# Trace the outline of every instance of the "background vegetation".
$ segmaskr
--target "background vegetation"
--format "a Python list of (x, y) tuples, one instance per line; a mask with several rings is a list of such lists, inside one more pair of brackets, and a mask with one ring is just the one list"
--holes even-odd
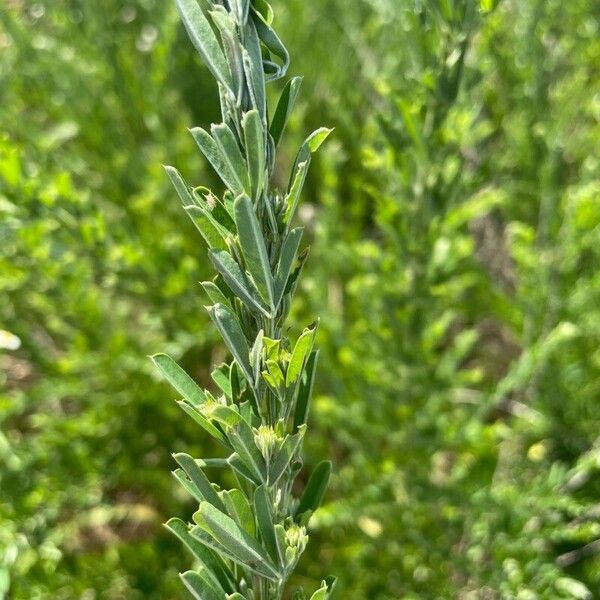
[[(319, 313), (321, 360), (306, 461), (312, 467), (321, 456), (333, 456), (335, 470), (327, 500), (314, 520), (313, 539), (299, 566), (298, 582), (315, 588), (324, 569), (339, 576), (339, 599), (600, 598), (600, 270), (600, 6), (586, 0), (480, 0), (331, 0), (319, 3), (288, 0), (279, 7), (277, 27), (295, 59), (291, 71), (306, 75), (299, 110), (290, 128), (277, 177), (283, 178), (304, 133), (324, 123), (337, 130), (313, 166), (300, 215), (314, 247), (294, 313), (298, 324)], [(166, 384), (159, 382), (146, 355), (164, 349), (177, 358), (204, 385), (210, 385), (206, 365), (222, 361), (223, 352), (205, 314), (199, 281), (208, 273), (205, 252), (167, 182), (160, 163), (170, 161), (197, 181), (218, 181), (200, 159), (185, 128), (217, 120), (214, 86), (189, 47), (172, 4), (155, 0), (53, 1), (6, 0), (0, 8), (0, 509), (0, 597), (16, 599), (184, 599), (176, 573), (186, 569), (188, 556), (160, 525), (170, 515), (191, 512), (192, 504), (170, 476), (172, 450), (206, 456), (208, 442), (178, 409)]]

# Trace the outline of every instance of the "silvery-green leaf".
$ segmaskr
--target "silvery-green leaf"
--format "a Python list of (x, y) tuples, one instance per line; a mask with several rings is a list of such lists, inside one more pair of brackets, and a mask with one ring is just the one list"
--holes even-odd
[(207, 502), (202, 502), (198, 510), (194, 515), (194, 519), (200, 528), (206, 532), (242, 564), (261, 572), (267, 577), (273, 580), (278, 580), (281, 576), (280, 572), (257, 541), (249, 535), (229, 517)]
[(195, 408), (183, 400), (177, 403), (189, 416), (219, 442), (227, 447), (231, 447), (223, 432), (216, 427), (201, 413)]
[(189, 205), (184, 207), (186, 213), (190, 218), (204, 239), (209, 248), (214, 249), (225, 250), (227, 246), (225, 238), (222, 233), (207, 213), (203, 209), (196, 205)]
[(226, 564), (214, 551), (202, 544), (196, 539), (190, 535), (187, 525), (180, 519), (176, 518), (171, 518), (165, 525), (175, 536), (179, 538), (190, 551), (196, 559), (212, 573), (214, 574), (222, 588), (227, 592), (233, 591), (233, 575)]
[(159, 353), (152, 356), (151, 358), (154, 363), (169, 382), (181, 395), (186, 400), (195, 407), (206, 402), (206, 396), (204, 392), (188, 374), (170, 357), (163, 353)]
[(227, 511), (219, 496), (202, 470), (193, 458), (187, 454), (183, 453), (178, 453), (173, 456), (202, 495), (202, 499), (210, 503), (223, 512)]
[(239, 526), (251, 536), (255, 538), (256, 532), (255, 517), (249, 502), (243, 492), (238, 489), (234, 489), (223, 492), (223, 501), (226, 506), (229, 516), (234, 519)]
[(220, 250), (208, 252), (215, 267), (234, 294), (242, 300), (250, 310), (257, 311), (270, 318), (270, 313), (264, 306), (258, 297), (254, 287), (228, 252)]
[(242, 126), (244, 133), (246, 156), (248, 171), (248, 177), (250, 181), (250, 195), (256, 202), (262, 193), (265, 182), (265, 140), (264, 131), (258, 111), (252, 110), (244, 114), (242, 121)]
[(177, 7), (189, 36), (207, 66), (215, 78), (226, 87), (231, 88), (231, 74), (224, 54), (216, 36), (207, 18), (198, 4), (197, 0), (176, 0)]
[(220, 150), (223, 159), (227, 164), (231, 172), (235, 174), (236, 182), (243, 190), (248, 191), (250, 190), (248, 175), (245, 161), (237, 141), (232, 131), (227, 125), (223, 124), (216, 125), (214, 123), (211, 127), (212, 136)]
[(246, 41), (243, 56), (243, 64), (249, 90), (253, 99), (253, 105), (259, 112), (262, 122), (266, 122), (266, 109), (265, 80), (260, 42), (253, 19), (249, 19), (246, 31)]
[(296, 211), (307, 174), (309, 164), (309, 160), (307, 160), (298, 164), (288, 192), (286, 196), (287, 207), (284, 216), (284, 222), (287, 223), (292, 219)]
[(179, 576), (188, 590), (196, 600), (223, 600), (224, 592), (218, 582), (215, 583), (214, 577), (209, 574), (206, 569), (201, 568), (199, 571), (187, 571)]
[(243, 182), (240, 181), (236, 173), (231, 167), (228, 160), (225, 159), (219, 146), (209, 133), (201, 128), (197, 127), (190, 130), (193, 137), (203, 154), (210, 163), (224, 183), (236, 196), (244, 192)]
[(246, 421), (241, 420), (238, 424), (228, 429), (227, 434), (229, 440), (236, 453), (243, 462), (247, 468), (252, 473), (253, 478), (257, 478), (260, 482), (266, 482), (267, 478), (267, 470), (265, 460), (256, 444), (252, 430)]
[(274, 456), (269, 466), (269, 474), (268, 481), (270, 486), (275, 485), (287, 468), (302, 442), (306, 431), (306, 425), (301, 425), (295, 434), (286, 436), (285, 440), (278, 451)]
[(234, 206), (236, 223), (240, 244), (247, 268), (251, 275), (261, 296), (271, 309), (273, 308), (273, 282), (271, 269), (263, 235), (251, 201), (247, 196), (241, 195), (236, 200)]
[(249, 362), (249, 349), (248, 344), (238, 321), (234, 314), (223, 305), (217, 304), (208, 308), (209, 314), (224, 340), (226, 345), (234, 357), (249, 382), (253, 382), (252, 371)]
[(227, 398), (231, 399), (232, 395), (231, 385), (229, 376), (230, 374), (230, 367), (227, 363), (223, 363), (214, 369), (211, 373), (211, 377), (216, 384), (223, 392)]

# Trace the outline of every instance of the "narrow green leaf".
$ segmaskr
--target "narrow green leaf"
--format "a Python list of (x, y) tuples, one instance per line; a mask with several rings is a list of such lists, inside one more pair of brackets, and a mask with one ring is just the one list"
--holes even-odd
[(249, 363), (249, 347), (240, 325), (237, 319), (233, 313), (223, 305), (217, 304), (208, 308), (208, 312), (224, 340), (228, 348), (234, 357), (249, 382), (253, 383), (252, 370)]
[(150, 357), (154, 363), (169, 382), (181, 395), (186, 400), (193, 406), (198, 406), (206, 402), (206, 396), (204, 392), (188, 374), (170, 357), (162, 352)]
[(256, 532), (256, 527), (254, 514), (250, 505), (246, 497), (242, 491), (238, 489), (234, 489), (223, 492), (223, 501), (226, 505), (229, 516), (234, 519), (239, 526), (251, 536), (255, 538)]
[(307, 174), (309, 164), (310, 160), (307, 160), (298, 164), (289, 191), (286, 196), (287, 206), (283, 221), (287, 223), (292, 219), (296, 211)]
[(225, 184), (236, 196), (244, 192), (244, 188), (242, 183), (238, 178), (236, 173), (232, 169), (229, 163), (225, 158), (219, 146), (209, 133), (201, 128), (197, 127), (190, 130), (197, 144), (202, 152)]
[(230, 371), (230, 366), (224, 363), (215, 368), (211, 373), (211, 377), (227, 398), (232, 399), (232, 393), (230, 381), (229, 377)]
[(262, 195), (265, 182), (265, 138), (260, 116), (257, 110), (252, 110), (244, 114), (242, 121), (242, 126), (244, 133), (244, 137), (248, 172), (248, 176), (250, 183), (250, 196), (255, 202)]
[(268, 303), (269, 307), (273, 309), (273, 280), (268, 256), (263, 235), (251, 201), (247, 196), (241, 195), (236, 200), (234, 205), (236, 226), (237, 226), (241, 249), (246, 263), (246, 267), (252, 276), (259, 292), (264, 301)]
[(306, 425), (301, 425), (298, 429), (297, 433), (287, 436), (278, 452), (274, 456), (269, 466), (269, 473), (268, 482), (270, 486), (274, 486), (283, 474), (296, 454), (303, 440), (306, 430)]
[(228, 462), (233, 470), (242, 477), (251, 483), (255, 485), (260, 485), (262, 482), (259, 476), (255, 475), (246, 465), (237, 453), (233, 453), (228, 459)]
[(183, 206), (188, 206), (194, 204), (194, 200), (189, 188), (178, 170), (172, 166), (164, 165), (164, 168), (168, 176), (180, 199)]
[(207, 573), (205, 568), (199, 572), (193, 571), (188, 571), (179, 575), (185, 586), (197, 600), (223, 600), (223, 594), (225, 593), (220, 586), (215, 586), (214, 580)]
[(229, 448), (231, 447), (223, 432), (216, 427), (201, 413), (185, 401), (181, 401), (177, 403), (188, 415), (208, 433), (223, 445)]
[(274, 284), (274, 296), (275, 308), (278, 308), (280, 303), (296, 257), (303, 233), (303, 228), (299, 227), (290, 231), (287, 235), (283, 243), (280, 257)]
[(233, 588), (232, 583), (233, 575), (223, 560), (212, 550), (205, 546), (196, 539), (190, 535), (188, 527), (181, 519), (175, 518), (171, 518), (165, 525), (191, 552), (194, 557), (204, 566), (213, 573), (218, 580), (222, 588), (227, 592), (233, 592)]
[(258, 380), (262, 358), (264, 331), (261, 329), (258, 334), (249, 355), (251, 367), (252, 367), (255, 380)]
[(331, 461), (322, 461), (316, 467), (310, 477), (296, 511), (296, 518), (308, 511), (314, 512), (320, 506), (326, 491), (331, 471)]
[(306, 357), (308, 356), (312, 349), (316, 330), (316, 329), (306, 329), (300, 336), (295, 345), (286, 373), (286, 387), (290, 387), (295, 382), (302, 371)]
[(252, 14), (259, 38), (265, 46), (270, 52), (281, 60), (281, 64), (277, 65), (271, 63), (275, 68), (274, 74), (266, 79), (270, 80), (279, 79), (285, 75), (289, 66), (289, 56), (288, 51), (275, 32), (263, 18), (262, 15), (253, 8)]
[(246, 29), (246, 35), (245, 46), (243, 54), (243, 66), (248, 86), (248, 90), (253, 101), (253, 105), (258, 111), (262, 122), (266, 124), (266, 111), (265, 78), (260, 41), (254, 20), (250, 19)]
[(203, 499), (202, 494), (195, 484), (190, 480), (182, 469), (176, 469), (171, 473), (174, 477), (179, 483), (199, 504)]
[(227, 435), (229, 440), (235, 451), (255, 478), (262, 482), (266, 482), (267, 476), (266, 464), (262, 455), (255, 442), (254, 435), (251, 428), (246, 421), (241, 420), (237, 425), (227, 430)]
[(278, 145), (280, 141), (300, 90), (303, 78), (301, 77), (294, 77), (286, 83), (279, 100), (270, 127), (270, 132), (273, 138), (275, 145)]
[(225, 547), (213, 536), (200, 526), (195, 526), (190, 530), (190, 534), (204, 545), (218, 553), (225, 559), (229, 560), (258, 575), (264, 577), (271, 578), (270, 571), (268, 571), (261, 565), (251, 565), (247, 562), (245, 562)]
[(245, 161), (237, 141), (229, 126), (223, 123), (218, 125), (213, 124), (211, 127), (212, 136), (220, 150), (223, 159), (227, 164), (231, 172), (235, 174), (237, 183), (247, 192), (250, 190), (248, 174)]
[(210, 503), (222, 512), (226, 512), (226, 509), (219, 496), (202, 470), (197, 464), (195, 460), (189, 455), (184, 453), (178, 453), (174, 455), (175, 459), (201, 493), (204, 500)]
[(222, 304), (230, 309), (231, 309), (231, 305), (229, 300), (215, 283), (211, 281), (212, 282), (200, 282), (203, 288), (207, 294), (210, 300), (215, 304)]
[[(301, 147), (296, 157), (293, 169), (292, 170), (292, 177), (294, 177), (301, 163), (305, 162), (310, 163), (312, 153), (316, 152), (321, 145), (334, 129), (324, 128), (326, 127), (321, 127), (310, 134)], [(292, 179), (289, 184), (292, 185)]]
[(300, 383), (296, 404), (294, 415), (294, 430), (298, 430), (302, 425), (307, 423), (310, 405), (311, 396), (312, 396), (316, 367), (318, 361), (319, 351), (317, 350), (311, 352), (307, 361), (305, 371)]
[(227, 88), (231, 89), (231, 75), (223, 52), (216, 36), (209, 22), (202, 11), (196, 0), (176, 0), (177, 7), (189, 36), (205, 63), (215, 78)]
[(255, 539), (250, 536), (229, 517), (207, 502), (202, 502), (194, 518), (198, 525), (241, 562), (261, 572), (271, 579), (277, 580), (281, 577), (281, 573), (269, 558), (265, 551)]
[(239, 297), (250, 310), (259, 312), (270, 318), (270, 313), (264, 306), (258, 297), (254, 287), (242, 271), (237, 263), (229, 253), (221, 250), (215, 251), (210, 250), (209, 255), (215, 267), (234, 294)]
[(194, 204), (183, 207), (186, 213), (199, 231), (209, 248), (214, 249), (225, 250), (227, 246), (225, 238), (223, 234), (215, 224), (207, 212), (200, 207)]
[(254, 497), (254, 511), (263, 543), (269, 554), (275, 564), (282, 564), (283, 560), (274, 528), (271, 504), (267, 490), (263, 484), (255, 490)]

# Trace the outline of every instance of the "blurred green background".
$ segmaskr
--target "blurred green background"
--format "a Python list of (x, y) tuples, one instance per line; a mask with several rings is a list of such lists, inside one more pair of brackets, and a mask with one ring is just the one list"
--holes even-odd
[[(339, 577), (338, 599), (600, 599), (600, 4), (591, 0), (327, 0), (274, 0), (275, 24), (293, 56), (291, 74), (305, 75), (302, 97), (281, 152), (280, 184), (304, 134), (323, 124), (337, 129), (313, 165), (300, 216), (313, 246), (293, 317), (299, 325), (319, 314), (322, 355), (305, 463), (333, 456), (335, 472), (324, 508), (319, 511), (295, 582), (313, 586), (330, 572)], [(191, 182), (220, 185), (200, 157), (186, 128), (217, 120), (216, 89), (185, 36), (171, 0), (1, 0), (0, 19), (0, 597), (16, 600), (185, 599), (177, 574), (190, 566), (187, 551), (160, 526), (168, 517), (189, 515), (194, 506), (169, 475), (174, 450), (203, 456), (216, 450), (173, 402), (173, 393), (159, 379), (146, 355), (162, 350), (174, 355), (205, 386), (210, 366), (224, 355), (202, 306), (205, 301), (198, 282), (208, 273), (205, 249), (166, 180), (161, 163), (176, 164)]]

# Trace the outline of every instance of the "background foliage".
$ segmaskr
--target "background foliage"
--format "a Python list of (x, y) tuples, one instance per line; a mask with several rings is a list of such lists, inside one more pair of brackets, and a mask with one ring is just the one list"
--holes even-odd
[[(600, 202), (599, 8), (587, 1), (494, 0), (368, 0), (313, 3), (289, 0), (278, 11), (277, 27), (294, 57), (291, 72), (305, 74), (302, 98), (276, 176), (283, 179), (303, 133), (324, 123), (336, 127), (335, 138), (313, 165), (300, 218), (314, 240), (294, 314), (299, 325), (314, 313), (322, 316), (318, 342), (322, 353), (306, 464), (333, 455), (336, 469), (325, 505), (316, 516), (311, 542), (299, 568), (298, 582), (315, 588), (324, 569), (339, 576), (339, 598), (600, 598), (599, 442), (600, 408)], [(146, 354), (165, 349), (207, 386), (206, 366), (224, 357), (202, 308), (205, 299), (197, 284), (207, 273), (205, 252), (168, 185), (160, 163), (169, 160), (206, 182), (215, 177), (200, 161), (185, 128), (217, 120), (211, 81), (192, 53), (171, 3), (148, 0), (89, 2), (7, 0), (0, 9), (0, 330), (0, 594), (13, 599), (184, 598), (176, 574), (189, 558), (160, 526), (170, 514), (189, 512), (190, 504), (170, 476), (172, 450), (207, 455), (207, 443), (171, 401), (172, 392), (157, 380)]]

